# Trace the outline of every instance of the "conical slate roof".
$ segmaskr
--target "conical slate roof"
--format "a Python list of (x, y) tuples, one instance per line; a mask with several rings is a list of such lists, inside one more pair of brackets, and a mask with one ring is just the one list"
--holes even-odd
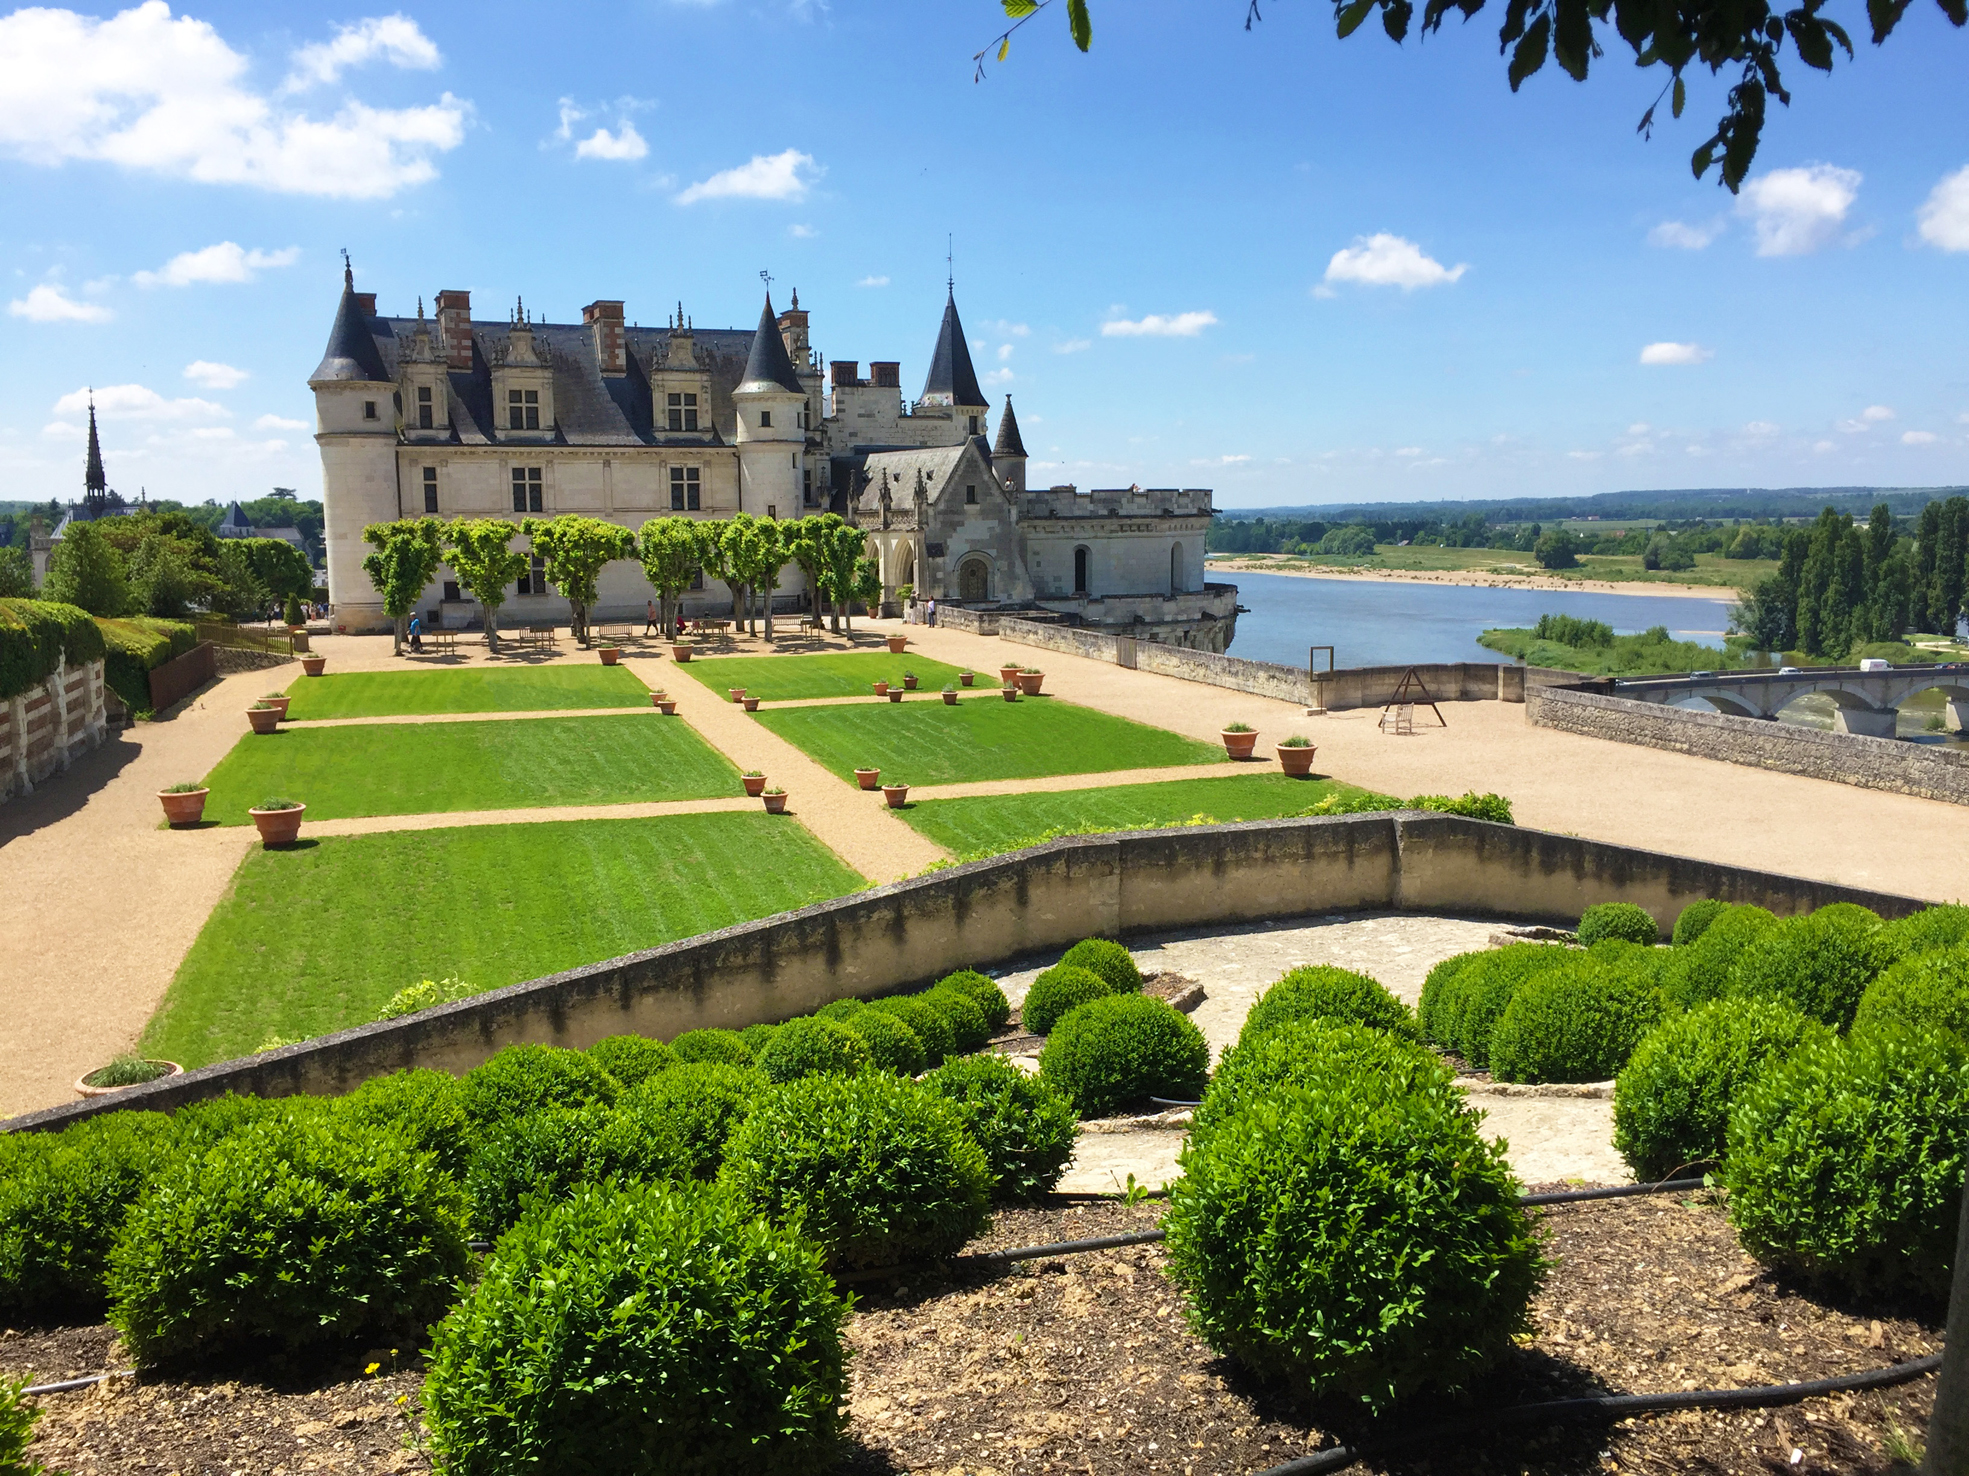
[(805, 392), (786, 349), (768, 292), (743, 375), (735, 393), (743, 393), (777, 389), (800, 395)]
[(239, 501), (234, 500), (231, 504), (221, 526), (248, 529), (252, 526)]
[(324, 358), (310, 377), (310, 382), (338, 381), (387, 383), (390, 379), (353, 288), (352, 270), (345, 269), (345, 285)]
[(89, 405), (89, 424), (85, 480), (85, 491), (89, 493), (105, 493), (107, 489), (106, 477), (99, 440), (95, 411), (92, 399)]
[(1023, 445), (1009, 395), (1008, 393), (992, 451), (993, 457), (1026, 457), (1028, 453)]
[(946, 403), (956, 406), (984, 406), (986, 402), (978, 382), (955, 304), (953, 291), (949, 294), (930, 369), (921, 399), (934, 403)]

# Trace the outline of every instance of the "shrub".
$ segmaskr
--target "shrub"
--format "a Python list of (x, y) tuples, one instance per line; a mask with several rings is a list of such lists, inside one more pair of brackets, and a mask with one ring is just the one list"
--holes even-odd
[(105, 1305), (105, 1277), (110, 1250), (129, 1210), (159, 1172), (174, 1160), (175, 1148), (171, 1119), (153, 1112), (116, 1112), (80, 1122), (35, 1148), (12, 1155), (0, 1180), (0, 1317), (96, 1317)]
[(843, 998), (831, 1002), (815, 1012), (819, 1018), (843, 1022), (867, 1007), (865, 1002), (857, 998)]
[(448, 977), (442, 980), (423, 980), (399, 990), (384, 1004), (375, 1017), (378, 1022), (387, 1021), (468, 997), (479, 992), (475, 987), (455, 977)]
[(1579, 957), (1561, 944), (1511, 944), (1476, 954), (1459, 974), (1455, 1000), (1447, 1018), (1451, 1033), (1448, 1043), (1473, 1070), (1490, 1068), (1493, 1030), (1518, 989), (1532, 977)]
[(424, 1394), (435, 1456), (452, 1476), (504, 1476), (519, 1471), (786, 1472), (794, 1476), (831, 1470), (844, 1390), (843, 1326), (847, 1310), (822, 1266), (820, 1251), (796, 1230), (770, 1226), (722, 1187), (641, 1185), (582, 1188), (566, 1203), (536, 1212), (503, 1239), (486, 1260), (479, 1281), (436, 1329)]
[(433, 1153), (444, 1170), (455, 1175), (463, 1174), (470, 1149), (469, 1128), (463, 1105), (460, 1081), (447, 1073), (430, 1069), (409, 1069), (367, 1081), (346, 1096), (335, 1101), (335, 1114), (347, 1122), (362, 1126), (390, 1126), (401, 1132), (414, 1147)]
[(1759, 936), (1778, 922), (1774, 915), (1759, 906), (1733, 905), (1713, 918), (1697, 939), (1685, 949), (1674, 950), (1664, 972), (1662, 990), (1672, 1002), (1686, 1009), (1722, 996), (1731, 972), (1742, 954)]
[(1491, 1070), (1498, 1079), (1509, 1082), (1581, 1082), (1611, 1079), (1624, 1067), (1643, 1037), (1663, 1019), (1668, 1008), (1657, 992), (1631, 974), (1594, 959), (1576, 959), (1571, 963), (1541, 972), (1518, 989), (1494, 1027), (1490, 1043)]
[(1711, 898), (1693, 902), (1681, 910), (1673, 927), (1671, 942), (1678, 947), (1685, 947), (1696, 942), (1717, 918), (1730, 910), (1730, 904)]
[(0, 598), (0, 699), (20, 696), (66, 666), (80, 666), (105, 656), (102, 633), (85, 609), (56, 599)]
[(1028, 1202), (1052, 1190), (1071, 1158), (1079, 1129), (1072, 1105), (1052, 1085), (1019, 1069), (1001, 1055), (986, 1053), (949, 1061), (925, 1078), (924, 1087), (956, 1105), (970, 1134), (983, 1151), (992, 1180), (992, 1198), (998, 1203)]
[(1747, 1251), (1770, 1264), (1838, 1284), (1863, 1296), (1911, 1292), (1940, 1300), (1948, 1293), (1964, 1174), (1964, 1142), (1969, 1133), (1969, 1061), (1961, 1041), (1944, 1030), (1884, 1026), (1847, 1037), (1809, 1042), (1743, 1090), (1731, 1114), (1725, 1170), (1732, 1220)]
[(1428, 1087), (1453, 1079), (1449, 1067), (1431, 1051), (1417, 1043), (1373, 1027), (1329, 1019), (1312, 1018), (1288, 1023), (1226, 1056), (1204, 1092), (1191, 1124), (1190, 1143), (1200, 1144), (1252, 1102), (1285, 1085), (1316, 1086), (1339, 1069), (1351, 1073), (1356, 1062), (1395, 1087)]
[(632, 1034), (624, 1034), (605, 1038), (588, 1048), (587, 1054), (625, 1088), (632, 1087), (676, 1064), (678, 1060), (675, 1052), (662, 1041)]
[(334, 1099), (303, 1096), (264, 1098), (230, 1094), (181, 1107), (171, 1115), (179, 1151), (188, 1154), (200, 1152), (253, 1124), (270, 1120), (288, 1120), (333, 1115), (340, 1107)]
[(518, 1221), (525, 1199), (536, 1194), (559, 1200), (576, 1184), (598, 1180), (605, 1175), (591, 1172), (598, 1137), (609, 1118), (609, 1108), (589, 1106), (576, 1108), (546, 1107), (488, 1125), (476, 1144), (464, 1180), (472, 1228), (481, 1238), (494, 1239)]
[(881, 1070), (913, 1077), (923, 1072), (929, 1063), (920, 1038), (904, 1021), (891, 1013), (863, 1008), (842, 1022), (845, 1028), (860, 1038), (867, 1048), (870, 1064)]
[(31, 1381), (23, 1377), (13, 1381), (0, 1380), (0, 1471), (12, 1476), (41, 1476), (46, 1467), (26, 1460), (26, 1451), (33, 1438), (33, 1431), (42, 1411), (20, 1393)]
[(157, 1181), (132, 1210), (110, 1259), (111, 1316), (140, 1367), (184, 1359), (415, 1332), (443, 1312), (468, 1264), (463, 1195), (452, 1178), (396, 1134), (357, 1129), (324, 1117), (275, 1118), (246, 1126)]
[(570, 1107), (611, 1104), (620, 1092), (619, 1084), (601, 1065), (582, 1052), (540, 1045), (519, 1045), (506, 1048), (464, 1075), (461, 1085), (461, 1105), (475, 1134), (498, 1122), (509, 1121), (549, 1106)]
[(724, 1029), (711, 1028), (689, 1031), (678, 1036), (669, 1044), (680, 1063), (713, 1063), (744, 1067), (754, 1065), (755, 1055), (738, 1032)]
[(1165, 1001), (1139, 995), (1112, 995), (1075, 1008), (1057, 1023), (1040, 1057), (1041, 1076), (1064, 1094), (1081, 1117), (1107, 1116), (1152, 1095), (1186, 1101), (1200, 1097), (1209, 1072), (1209, 1049), (1199, 1028)]
[(1969, 941), (1969, 906), (1951, 904), (1927, 908), (1903, 918), (1883, 924), (1874, 936), (1873, 943), (1877, 961), (1882, 968), (1900, 959), (1943, 947), (1957, 947)]
[(1509, 799), (1494, 793), (1479, 794), (1470, 791), (1459, 797), (1426, 794), (1413, 797), (1404, 806), (1398, 801), (1394, 807), (1450, 814), (1507, 825), (1515, 824), (1514, 815)]
[(1892, 964), (1864, 990), (1853, 1024), (1854, 1031), (1874, 1028), (1891, 1021), (1913, 1026), (1929, 1026), (1950, 1030), (1969, 1046), (1969, 949), (1948, 946), (1917, 954)]
[(1116, 941), (1099, 938), (1088, 938), (1074, 945), (1061, 957), (1060, 966), (1083, 968), (1099, 976), (1114, 993), (1139, 992), (1143, 982), (1141, 973), (1129, 951)]
[[(1381, 1411), (1424, 1390), (1456, 1391), (1508, 1350), (1530, 1326), (1528, 1308), (1547, 1268), (1499, 1142), (1482, 1139), (1479, 1114), (1468, 1109), (1443, 1072), (1391, 1080), (1374, 1060), (1342, 1053), (1304, 1085), (1283, 1085), (1245, 1105), (1208, 1138), (1186, 1146), (1166, 1219), (1171, 1275), (1189, 1294), (1191, 1324), (1207, 1342), (1264, 1377), (1290, 1380), (1317, 1397), (1356, 1401)], [(1406, 1049), (1382, 1034), (1383, 1051)]]
[(734, 1128), (747, 1117), (770, 1084), (758, 1070), (708, 1062), (683, 1064), (652, 1078), (624, 1095), (619, 1109), (657, 1142), (657, 1147), (671, 1177), (707, 1180), (715, 1176), (723, 1161), (725, 1144)]
[(1482, 955), (1481, 951), (1453, 955), (1432, 966), (1424, 981), (1417, 1007), (1418, 1026), (1424, 1038), (1439, 1045), (1452, 1046), (1454, 1038), (1453, 1021), (1460, 1004), (1459, 981), (1465, 966)]
[(942, 1015), (951, 1028), (954, 1053), (965, 1054), (982, 1048), (990, 1040), (991, 1030), (983, 1010), (968, 994), (939, 986), (920, 995), (922, 1002)]
[(966, 969), (951, 974), (938, 981), (937, 989), (954, 989), (972, 998), (984, 1013), (989, 1030), (995, 1033), (1005, 1028), (1010, 1019), (1010, 1004), (1002, 989), (994, 980), (975, 970)]
[(180, 622), (137, 617), (128, 619), (97, 619), (104, 645), (105, 681), (132, 712), (149, 712), (152, 706), (148, 672), (190, 650), (197, 643), (193, 626)]
[(1291, 1021), (1314, 1018), (1363, 1024), (1418, 1039), (1420, 1032), (1412, 1012), (1375, 980), (1362, 974), (1332, 966), (1306, 966), (1290, 970), (1261, 995), (1247, 1016), (1238, 1040), (1238, 1049)]
[(1784, 1001), (1772, 999), (1715, 1000), (1658, 1026), (1643, 1039), (1618, 1077), (1614, 1101), (1614, 1145), (1642, 1182), (1670, 1178), (1678, 1169), (1721, 1163), (1726, 1150), (1729, 1109), (1736, 1094), (1773, 1060), (1783, 1057), (1806, 1041), (1822, 1039), (1828, 1032)]
[(1603, 939), (1616, 938), (1651, 947), (1660, 941), (1660, 930), (1654, 918), (1642, 908), (1629, 903), (1607, 903), (1588, 907), (1582, 915), (1578, 927), (1578, 942), (1589, 947)]
[(761, 1022), (748, 1026), (739, 1032), (741, 1039), (756, 1061), (779, 1028), (778, 1024)]
[(869, 1008), (891, 1015), (905, 1023), (920, 1040), (928, 1065), (939, 1063), (954, 1051), (954, 1038), (950, 1025), (944, 1015), (924, 1002), (921, 996), (891, 996), (869, 1002)]
[(1806, 916), (1787, 919), (1762, 932), (1742, 954), (1729, 975), (1725, 992), (1730, 995), (1773, 995), (1788, 998), (1808, 1015), (1840, 1030), (1850, 1026), (1862, 994), (1879, 969), (1870, 941), (1880, 922), (1871, 911), (1848, 904), (1835, 904)]
[(771, 1082), (780, 1083), (819, 1073), (856, 1073), (869, 1064), (870, 1050), (860, 1035), (840, 1024), (810, 1016), (792, 1019), (779, 1027), (758, 1056), (758, 1068)]
[(1096, 999), (1110, 996), (1113, 992), (1104, 979), (1088, 970), (1062, 963), (1040, 973), (1029, 988), (1021, 1009), (1022, 1024), (1027, 1031), (1042, 1036), (1050, 1033), (1058, 1020), (1072, 1009)]
[(813, 1076), (772, 1088), (727, 1143), (723, 1178), (779, 1223), (798, 1213), (804, 1231), (824, 1245), (834, 1266), (876, 1265), (949, 1255), (986, 1225), (991, 1176), (983, 1151), (965, 1129), (963, 1114), (951, 1103), (911, 1082), (877, 1072), (853, 1076)]

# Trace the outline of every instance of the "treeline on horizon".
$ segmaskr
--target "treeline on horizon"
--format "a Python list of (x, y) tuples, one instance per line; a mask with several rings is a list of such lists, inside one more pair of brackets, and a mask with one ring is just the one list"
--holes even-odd
[(1320, 522), (1330, 527), (1358, 523), (1420, 526), (1458, 523), (1477, 513), (1491, 526), (1589, 519), (1609, 521), (1770, 520), (1811, 520), (1826, 506), (1859, 515), (1884, 502), (1896, 516), (1916, 516), (1925, 504), (1969, 492), (1969, 487), (1946, 486), (1923, 488), (1856, 487), (1749, 489), (1681, 489), (1660, 492), (1632, 491), (1557, 498), (1519, 498), (1283, 506), (1243, 509), (1219, 509), (1216, 516), (1223, 521)]
[[(242, 510), (254, 528), (294, 527), (302, 534), (312, 557), (320, 557), (324, 524), (323, 503), (297, 499), (290, 489), (276, 489), (271, 495), (255, 499), (239, 499)], [(37, 526), (44, 532), (52, 531), (66, 514), (67, 507), (56, 498), (43, 502), (0, 502), (0, 548), (28, 549), (30, 536)], [(157, 512), (182, 514), (191, 524), (213, 532), (224, 519), (231, 504), (210, 499), (193, 505), (169, 500), (146, 501), (141, 507)], [(124, 511), (136, 514), (138, 506), (130, 503)]]
[(1331, 524), (1320, 520), (1214, 519), (1205, 537), (1208, 552), (1367, 557), (1382, 543), (1481, 549), (1531, 554), (1547, 568), (1572, 568), (1580, 555), (1639, 556), (1647, 570), (1693, 570), (1698, 555), (1714, 554), (1733, 559), (1779, 558), (1786, 528), (1773, 522), (1717, 522), (1698, 518), (1685, 523), (1663, 522), (1651, 528), (1566, 529), (1534, 521), (1520, 524), (1492, 524), (1476, 512), (1455, 521), (1385, 520)]

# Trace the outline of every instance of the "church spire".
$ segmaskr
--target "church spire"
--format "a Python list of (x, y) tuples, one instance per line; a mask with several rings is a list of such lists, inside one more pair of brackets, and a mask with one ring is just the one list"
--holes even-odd
[(95, 411), (92, 394), (89, 403), (89, 422), (85, 480), (85, 501), (94, 502), (107, 501), (107, 481), (101, 451)]
[(954, 286), (948, 290), (946, 306), (921, 400), (927, 403), (967, 407), (982, 407), (987, 403), (979, 386), (954, 300)]

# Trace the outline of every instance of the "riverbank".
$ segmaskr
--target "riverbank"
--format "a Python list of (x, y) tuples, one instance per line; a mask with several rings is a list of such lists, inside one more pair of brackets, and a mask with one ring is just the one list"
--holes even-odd
[(1221, 574), (1244, 572), (1360, 583), (1414, 584), (1648, 596), (1691, 597), (1712, 600), (1734, 600), (1740, 592), (1732, 586), (1576, 579), (1554, 574), (1502, 574), (1489, 571), (1414, 571), (1328, 566), (1309, 566), (1293, 561), (1211, 555), (1206, 558), (1206, 573)]

